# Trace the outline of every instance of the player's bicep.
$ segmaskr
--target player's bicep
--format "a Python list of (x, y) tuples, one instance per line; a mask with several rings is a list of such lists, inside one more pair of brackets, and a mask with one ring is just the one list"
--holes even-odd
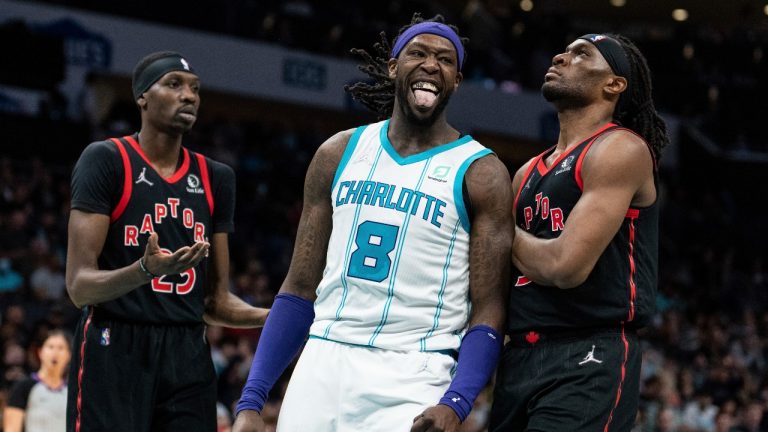
[(70, 213), (68, 229), (68, 246), (66, 270), (67, 287), (71, 287), (74, 279), (79, 271), (83, 269), (98, 269), (98, 258), (103, 248), (110, 224), (109, 216), (98, 213), (92, 213), (74, 209)]
[(475, 212), (470, 234), (470, 294), (473, 310), (470, 326), (483, 323), (500, 330), (503, 323), (506, 290), (509, 273), (510, 254), (512, 242), (513, 230), (511, 210), (513, 197), (509, 174), (505, 166), (494, 156), (488, 156), (480, 159), (472, 164), (467, 172), (467, 187), (471, 197)]
[(311, 299), (315, 299), (315, 289), (322, 277), (328, 244), (332, 228), (331, 190), (334, 177), (342, 155), (352, 131), (346, 131), (332, 137), (319, 148), (310, 164), (305, 178), (304, 193), (304, 202), (289, 272), (283, 285), (281, 291)]
[(649, 174), (649, 166), (643, 162), (650, 157), (644, 143), (622, 141), (620, 135), (594, 149), (594, 153), (587, 155), (582, 173), (584, 186), (582, 195), (568, 217), (560, 239), (562, 244), (569, 249), (562, 255), (570, 261), (565, 264), (574, 271), (591, 271), (598, 259), (619, 229), (634, 197)]

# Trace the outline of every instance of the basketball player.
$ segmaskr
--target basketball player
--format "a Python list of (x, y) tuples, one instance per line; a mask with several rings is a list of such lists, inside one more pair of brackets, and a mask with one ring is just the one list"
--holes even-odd
[(384, 35), (375, 57), (358, 50), (369, 63), (361, 68), (378, 81), (375, 85), (358, 84), (349, 88), (353, 95), (389, 119), (336, 134), (319, 147), (306, 175), (304, 205), (290, 271), (275, 301), (258, 346), (248, 380), (239, 403), (235, 431), (264, 430), (259, 414), (273, 384), (300, 348), (309, 332), (309, 339), (290, 380), (277, 425), (278, 431), (455, 431), (470, 412), (474, 400), (494, 370), (501, 347), (500, 331), (504, 318), (504, 296), (512, 231), (511, 215), (512, 195), (507, 169), (491, 151), (447, 124), (444, 109), (460, 82), (465, 49), (455, 27), (444, 24), (441, 16), (426, 22), (416, 15), (410, 26), (404, 27), (391, 49)]
[(73, 171), (66, 280), (70, 298), (85, 311), (76, 333), (69, 388), (67, 424), (69, 431), (213, 431), (216, 426), (216, 397), (215, 376), (209, 349), (204, 337), (205, 323), (251, 328), (263, 324), (267, 311), (250, 307), (228, 291), (228, 233), (233, 230), (235, 178), (231, 168), (183, 148), (182, 137), (195, 123), (199, 103), (200, 80), (187, 60), (176, 52), (157, 52), (140, 60), (133, 73), (133, 94), (141, 114), (141, 131), (133, 135), (90, 144), (83, 152)]
[(641, 52), (623, 36), (588, 34), (573, 41), (562, 54), (555, 55), (542, 88), (544, 97), (557, 108), (561, 130), (557, 144), (521, 167), (514, 177), (516, 232), (511, 260), (520, 273), (510, 295), (507, 331), (511, 338), (500, 363), (491, 417), (491, 431), (630, 431), (637, 413), (641, 354), (636, 332), (653, 314), (657, 276), (658, 205), (657, 162), (662, 148), (667, 144), (666, 126), (653, 107), (649, 69)]

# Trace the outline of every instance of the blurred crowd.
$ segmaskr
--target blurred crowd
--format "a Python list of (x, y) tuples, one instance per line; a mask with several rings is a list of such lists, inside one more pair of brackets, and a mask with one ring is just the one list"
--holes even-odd
[(516, 91), (522, 88), (538, 90), (553, 55), (559, 52), (576, 37), (585, 33), (618, 31), (631, 37), (646, 55), (654, 73), (657, 106), (663, 111), (695, 120), (706, 132), (726, 149), (746, 151), (768, 151), (768, 133), (761, 123), (768, 113), (768, 83), (764, 78), (768, 73), (768, 27), (758, 24), (764, 11), (746, 5), (728, 4), (721, 7), (741, 8), (737, 23), (709, 22), (668, 22), (655, 25), (627, 20), (601, 20), (588, 16), (572, 17), (556, 7), (545, 11), (524, 12), (517, 1), (501, 0), (405, 0), (378, 2), (304, 0), (228, 1), (190, 3), (177, 1), (157, 2), (142, 0), (102, 2), (91, 0), (45, 0), (48, 2), (218, 33), (259, 40), (332, 56), (349, 57), (349, 48), (366, 47), (379, 39), (378, 33), (384, 29), (391, 39), (401, 26), (410, 21), (413, 11), (420, 11), (426, 17), (442, 13), (449, 22), (459, 26), (463, 35), (469, 37), (467, 64), (464, 70), (465, 79), (480, 81), (504, 91)]

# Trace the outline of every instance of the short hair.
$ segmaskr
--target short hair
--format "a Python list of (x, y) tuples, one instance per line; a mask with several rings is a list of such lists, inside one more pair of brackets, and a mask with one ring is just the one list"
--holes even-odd
[[(422, 22), (436, 22), (445, 24), (445, 18), (441, 15), (437, 15), (430, 19), (423, 19), (417, 11), (412, 17), (410, 24), (401, 27), (392, 42), (388, 40), (385, 32), (380, 32), (380, 41), (374, 44), (372, 54), (363, 49), (352, 48), (350, 52), (363, 60), (364, 64), (358, 65), (358, 69), (365, 73), (374, 80), (373, 84), (366, 82), (359, 82), (352, 85), (347, 85), (343, 88), (356, 100), (378, 115), (381, 120), (391, 117), (394, 106), (394, 82), (389, 76), (388, 61), (391, 57), (391, 50), (397, 38), (409, 28)], [(453, 25), (446, 24), (457, 34), (466, 52), (466, 45), (470, 39), (461, 36), (457, 27)]]

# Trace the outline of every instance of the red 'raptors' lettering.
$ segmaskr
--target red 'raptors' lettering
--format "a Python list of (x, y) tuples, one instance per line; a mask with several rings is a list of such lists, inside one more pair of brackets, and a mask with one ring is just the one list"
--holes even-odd
[(525, 221), (525, 226), (526, 230), (530, 230), (530, 224), (534, 216), (539, 215), (543, 221), (544, 220), (551, 219), (551, 231), (561, 231), (564, 227), (564, 216), (562, 210), (558, 207), (550, 208), (550, 198), (540, 193), (535, 194), (536, 207), (535, 212), (531, 206), (527, 206), (523, 210)]
[(157, 203), (156, 205), (155, 203), (155, 209), (154, 220), (156, 224), (162, 223), (162, 219), (166, 217), (168, 212), (168, 210), (166, 206), (162, 204)]
[(149, 214), (145, 214), (143, 220), (140, 232), (141, 234), (145, 234), (154, 232), (154, 226), (153, 226), (151, 217)]
[(194, 214), (192, 210), (188, 209), (184, 209), (183, 212), (183, 223), (185, 227), (191, 229), (193, 228), (194, 220)]
[(124, 240), (124, 246), (139, 246), (138, 239), (138, 227), (133, 225), (125, 225)]
[[(124, 245), (139, 247), (138, 236), (144, 234), (150, 234), (155, 232), (155, 224), (162, 224), (164, 219), (169, 216), (173, 219), (177, 219), (179, 215), (180, 198), (168, 198), (168, 204), (156, 203), (154, 206), (154, 214), (144, 214), (140, 227), (136, 225), (125, 225), (124, 230)], [(194, 213), (193, 209), (185, 208), (181, 212), (183, 227), (193, 230), (194, 241), (206, 241), (206, 229), (205, 224), (195, 221)], [(165, 288), (161, 287), (160, 292)]]
[(180, 202), (181, 201), (177, 198), (168, 198), (168, 203), (170, 207), (171, 213), (171, 217), (176, 218), (177, 218), (177, 207)]

